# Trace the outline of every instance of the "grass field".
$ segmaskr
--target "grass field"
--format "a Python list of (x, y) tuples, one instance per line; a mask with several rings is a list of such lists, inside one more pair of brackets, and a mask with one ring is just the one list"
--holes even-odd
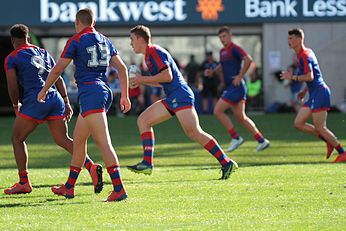
[[(112, 188), (108, 175), (104, 173), (106, 184), (101, 194), (95, 196), (87, 171), (82, 171), (76, 187), (76, 198), (69, 200), (53, 195), (50, 190), (50, 186), (66, 182), (70, 156), (53, 143), (45, 126), (40, 126), (27, 141), (29, 152), (29, 176), (34, 188), (31, 194), (8, 196), (3, 194), (3, 189), (17, 181), (17, 172), (10, 141), (13, 118), (0, 118), (0, 230), (164, 230), (346, 230), (346, 164), (330, 164), (331, 160), (325, 160), (325, 147), (324, 143), (297, 131), (292, 126), (294, 114), (282, 114), (276, 115), (252, 116), (261, 130), (271, 142), (271, 148), (259, 153), (255, 152), (256, 143), (249, 134), (237, 124), (238, 131), (246, 140), (242, 147), (229, 155), (238, 162), (241, 168), (226, 181), (219, 181), (220, 174), (218, 162), (201, 147), (187, 139), (175, 118), (155, 128), (156, 135), (155, 170), (152, 176), (137, 175), (122, 167), (121, 173), (130, 198), (120, 203), (102, 203)], [(112, 140), (117, 152), (122, 166), (137, 163), (142, 157), (139, 135), (136, 126), (136, 117), (121, 118), (109, 117)], [(201, 126), (216, 138), (225, 149), (229, 141), (227, 133), (213, 116), (201, 116)], [(330, 113), (328, 126), (346, 147), (346, 115)], [(103, 162), (93, 142), (89, 141), (89, 152), (94, 161)], [(71, 134), (74, 124), (73, 120), (70, 125)], [(330, 158), (335, 159), (336, 153)]]

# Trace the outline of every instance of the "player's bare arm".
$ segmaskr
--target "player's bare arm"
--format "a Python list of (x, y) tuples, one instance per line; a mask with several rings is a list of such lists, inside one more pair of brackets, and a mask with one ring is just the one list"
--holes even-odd
[(11, 69), (6, 71), (6, 75), (8, 88), (8, 92), (14, 109), (16, 113), (18, 111), (21, 104), (20, 105), (19, 98), (19, 91), (18, 86), (16, 73), (15, 69)]
[(246, 55), (245, 57), (244, 55), (243, 61), (243, 65), (241, 69), (239, 74), (238, 75), (234, 77), (233, 83), (235, 86), (239, 86), (241, 82), (241, 81), (245, 76), (245, 75), (249, 68), (252, 62), (252, 58), (248, 55)]
[(309, 82), (313, 80), (314, 78), (313, 72), (309, 72), (303, 75), (294, 75), (292, 72), (288, 71), (283, 71), (281, 74), (281, 79), (286, 79), (296, 81), (305, 82)]
[(60, 58), (57, 63), (50, 72), (45, 83), (45, 84), (42, 89), (38, 94), (37, 98), (38, 102), (44, 102), (48, 90), (58, 79), (62, 73), (71, 61), (73, 59), (61, 58)]
[(215, 71), (219, 79), (220, 83), (218, 87), (218, 89), (219, 91), (223, 89), (225, 85), (224, 80), (222, 68), (222, 65), (220, 64), (219, 63), (215, 69)]
[(55, 85), (58, 91), (62, 97), (64, 101), (65, 105), (65, 114), (67, 121), (71, 121), (70, 120), (73, 114), (73, 112), (72, 108), (70, 104), (69, 98), (67, 92), (66, 86), (61, 76), (59, 76), (59, 77), (55, 83)]
[(136, 77), (130, 79), (131, 83), (136, 85), (141, 84), (149, 85), (170, 82), (172, 81), (173, 77), (172, 73), (170, 68), (169, 67), (163, 70), (159, 73), (153, 76), (146, 76), (136, 75)]
[(128, 74), (127, 68), (123, 61), (119, 55), (115, 55), (111, 57), (110, 65), (114, 67), (118, 70), (119, 76), (120, 86), (121, 90), (120, 107), (123, 112), (124, 113), (128, 112), (131, 108), (131, 103), (128, 96)]

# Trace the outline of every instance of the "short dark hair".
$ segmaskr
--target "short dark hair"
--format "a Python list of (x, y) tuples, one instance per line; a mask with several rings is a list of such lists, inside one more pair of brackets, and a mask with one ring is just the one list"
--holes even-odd
[(12, 26), (10, 30), (11, 37), (22, 39), (23, 39), (27, 37), (28, 37), (29, 32), (29, 28), (26, 25), (22, 24), (16, 24)]
[(151, 35), (150, 30), (149, 28), (143, 25), (138, 25), (136, 26), (130, 30), (130, 33), (132, 33), (139, 37), (142, 37), (147, 43), (151, 39)]
[(294, 35), (300, 38), (304, 39), (304, 31), (300, 28), (292, 28), (294, 29), (290, 29), (288, 32), (288, 35)]
[(231, 32), (231, 28), (227, 26), (223, 26), (218, 30), (218, 34), (224, 33), (225, 32), (230, 34)]
[(85, 9), (81, 9), (77, 12), (76, 17), (83, 25), (92, 25), (94, 21), (94, 14), (92, 10), (88, 8), (83, 8)]

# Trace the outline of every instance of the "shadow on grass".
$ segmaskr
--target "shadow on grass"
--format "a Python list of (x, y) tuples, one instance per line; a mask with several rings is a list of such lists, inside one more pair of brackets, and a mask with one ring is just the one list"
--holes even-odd
[[(58, 199), (53, 199), (49, 198), (36, 202), (27, 202), (27, 199), (29, 198), (26, 198), (25, 202), (21, 203), (16, 203), (0, 204), (0, 208), (6, 208), (25, 207), (30, 207), (55, 206), (59, 206), (66, 205), (66, 200), (69, 200), (62, 197)], [(77, 201), (79, 202), (68, 202), (68, 205), (72, 205), (74, 204), (78, 205), (83, 204), (88, 204), (91, 202), (87, 201), (83, 202), (81, 201)], [(52, 202), (62, 202), (60, 203), (50, 203)], [(42, 197), (43, 196), (39, 197), (42, 198)], [(16, 198), (18, 198), (17, 196)]]
[[(246, 162), (242, 161), (244, 162), (238, 162), (239, 167), (243, 168), (246, 167), (274, 166), (287, 165), (313, 165), (328, 164), (332, 164), (332, 162), (324, 161), (289, 161), (279, 162), (281, 161), (275, 162), (276, 161), (270, 162)], [(210, 163), (209, 166), (211, 167), (205, 167), (209, 164), (207, 163), (195, 164), (188, 163), (184, 164), (185, 163), (181, 163), (177, 164), (164, 164), (166, 165), (158, 164), (154, 167), (161, 168), (186, 167), (190, 167), (196, 170), (217, 169), (221, 168), (220, 167), (219, 165), (214, 163)], [(62, 168), (66, 168), (66, 172), (68, 172), (69, 164), (56, 164), (48, 166), (46, 166), (43, 164), (33, 164), (29, 166), (29, 169), (49, 169)], [(13, 166), (1, 166), (0, 169), (4, 170), (9, 169), (13, 170), (17, 168), (14, 164)], [(121, 164), (121, 168), (123, 169), (127, 166)]]

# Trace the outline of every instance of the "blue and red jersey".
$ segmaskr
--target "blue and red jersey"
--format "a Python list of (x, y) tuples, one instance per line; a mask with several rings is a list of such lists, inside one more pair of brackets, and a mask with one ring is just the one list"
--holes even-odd
[(109, 39), (95, 30), (93, 27), (87, 27), (77, 34), (70, 38), (65, 46), (63, 53), (61, 54), (61, 58), (66, 58), (73, 59), (74, 64), (76, 68), (75, 71), (75, 79), (77, 84), (82, 83), (99, 82), (101, 81), (107, 83), (107, 77), (106, 73), (111, 57), (118, 54), (118, 52)]
[(311, 49), (307, 48), (302, 48), (298, 54), (297, 53), (297, 57), (298, 61), (297, 62), (296, 75), (304, 75), (312, 71), (314, 78), (312, 81), (306, 82), (308, 87), (310, 95), (314, 90), (315, 90), (321, 87), (327, 88), (327, 86), (323, 79), (318, 62), (318, 61), (314, 53)]
[[(18, 81), (23, 88), (24, 92), (24, 97), (31, 95), (36, 95), (43, 87), (49, 73), (55, 64), (55, 62), (51, 55), (45, 50), (34, 45), (28, 43), (18, 47), (6, 57), (5, 62), (5, 72), (11, 69), (15, 69)], [(49, 91), (55, 91), (55, 88), (50, 88)]]
[[(220, 50), (220, 63), (222, 67), (224, 82), (227, 87), (233, 85), (232, 83), (234, 76), (240, 75), (239, 74), (241, 69), (243, 57), (244, 58), (247, 54), (241, 47), (232, 42)], [(242, 85), (245, 85), (244, 81), (242, 81)]]
[(147, 46), (145, 56), (145, 61), (150, 73), (153, 76), (168, 68), (169, 67), (170, 68), (172, 72), (173, 78), (171, 82), (160, 83), (163, 87), (166, 94), (167, 95), (173, 93), (175, 89), (179, 88), (183, 85), (187, 85), (187, 84), (172, 57), (166, 50), (161, 47), (157, 45), (152, 45), (152, 44)]

